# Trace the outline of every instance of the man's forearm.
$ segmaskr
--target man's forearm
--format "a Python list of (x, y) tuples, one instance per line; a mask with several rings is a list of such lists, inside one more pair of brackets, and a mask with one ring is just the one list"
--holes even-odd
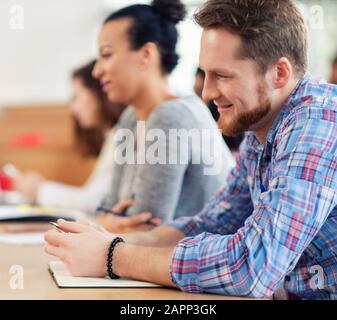
[(121, 277), (129, 278), (137, 280), (146, 281), (159, 284), (166, 286), (173, 287), (174, 285), (172, 282), (170, 275), (170, 267), (172, 255), (173, 255), (174, 247), (161, 248), (140, 246), (126, 243), (121, 243), (116, 248), (113, 257), (113, 269), (114, 273)]
[(174, 247), (179, 241), (186, 236), (179, 230), (169, 226), (165, 225), (156, 228), (150, 231), (144, 232), (138, 232), (127, 234), (120, 235), (127, 243), (132, 244), (143, 246), (156, 247)]

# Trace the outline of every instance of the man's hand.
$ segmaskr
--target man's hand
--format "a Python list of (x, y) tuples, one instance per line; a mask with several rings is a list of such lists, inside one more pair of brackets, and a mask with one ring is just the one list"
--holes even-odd
[(44, 250), (49, 254), (58, 258), (66, 265), (72, 276), (84, 277), (88, 276), (93, 277), (104, 277), (107, 275), (106, 266), (107, 253), (112, 240), (115, 236), (106, 232), (97, 230), (96, 228), (91, 226), (67, 221), (61, 219), (58, 222), (59, 226), (67, 233), (61, 233), (56, 230), (50, 230), (45, 235), (45, 240), (47, 243)]
[[(133, 233), (122, 236), (126, 243), (121, 243), (116, 246), (113, 257), (113, 270), (118, 276), (139, 280), (147, 281), (160, 284), (167, 286), (174, 286), (171, 279), (169, 270), (171, 258), (176, 245), (180, 239), (184, 236), (180, 231), (168, 226), (161, 226), (150, 232), (143, 232)], [(109, 233), (101, 227), (94, 224), (88, 220), (82, 220), (81, 223), (67, 222), (61, 219), (57, 224), (67, 233), (61, 233), (56, 230), (48, 231), (45, 235), (46, 244), (45, 251), (49, 254), (58, 258), (66, 265), (72, 276), (85, 277), (104, 277), (108, 275), (106, 269), (108, 250), (112, 240), (119, 235), (114, 235)]]
[[(106, 269), (108, 250), (111, 242), (117, 235), (112, 235), (96, 226), (91, 226), (89, 221), (82, 221), (82, 223), (68, 222), (61, 219), (57, 224), (67, 233), (61, 233), (56, 230), (50, 230), (45, 235), (46, 244), (45, 249), (47, 253), (60, 259), (66, 266), (72, 276), (79, 277), (103, 277), (107, 276), (107, 269)], [(119, 276), (161, 284), (168, 286), (174, 286), (170, 278), (169, 268), (170, 266), (170, 259), (174, 250), (174, 246), (162, 248), (148, 247), (130, 244), (126, 239), (126, 243), (121, 243), (116, 246), (113, 258), (113, 271)]]

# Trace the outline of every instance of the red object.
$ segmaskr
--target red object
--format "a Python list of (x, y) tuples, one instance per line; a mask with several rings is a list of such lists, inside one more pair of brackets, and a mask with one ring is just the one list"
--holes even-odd
[(37, 147), (46, 144), (46, 140), (45, 136), (39, 133), (27, 133), (19, 135), (18, 135), (12, 138), (10, 142), (11, 145), (17, 147), (29, 147), (27, 148), (33, 147)]
[(13, 186), (12, 179), (7, 176), (2, 172), (0, 170), (0, 190), (5, 191), (11, 191), (13, 190)]

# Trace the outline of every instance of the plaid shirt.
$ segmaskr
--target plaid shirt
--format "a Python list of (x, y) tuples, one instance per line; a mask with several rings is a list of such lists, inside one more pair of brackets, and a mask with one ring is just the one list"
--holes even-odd
[(237, 296), (260, 297), (270, 297), (279, 289), (283, 288), (289, 293), (305, 299), (337, 299), (337, 86), (329, 85), (321, 79), (317, 79), (306, 74), (300, 81), (279, 114), (268, 134), (265, 145), (261, 145), (252, 132), (248, 132), (241, 146), (236, 166), (230, 174), (227, 184), (199, 214), (193, 217), (183, 217), (169, 224), (182, 231), (187, 237), (177, 244), (171, 262), (170, 270), (172, 281), (182, 290), (195, 293), (203, 292)]

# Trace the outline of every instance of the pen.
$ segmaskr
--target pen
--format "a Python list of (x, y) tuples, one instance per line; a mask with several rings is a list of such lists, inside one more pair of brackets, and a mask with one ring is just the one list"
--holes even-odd
[[(122, 212), (115, 212), (114, 210), (108, 209), (102, 206), (101, 206), (96, 210), (107, 214), (112, 214), (121, 217), (126, 217), (127, 215), (126, 213), (127, 209), (126, 209)], [(152, 217), (152, 218), (145, 222), (145, 224), (151, 226), (156, 227), (159, 225), (155, 223), (154, 224), (153, 220), (156, 217)], [(134, 201), (135, 199), (135, 195), (133, 192), (132, 195), (131, 194), (130, 199)]]
[(53, 222), (49, 222), (51, 225), (55, 227), (58, 231), (62, 233), (66, 233), (57, 223)]
[[(106, 214), (112, 214), (119, 217), (126, 217), (126, 211), (119, 213), (109, 209), (102, 207), (100, 207), (96, 209), (98, 212), (102, 212)], [(151, 219), (145, 222), (145, 224), (156, 227), (156, 226), (159, 226), (151, 221), (155, 218), (153, 216)]]

